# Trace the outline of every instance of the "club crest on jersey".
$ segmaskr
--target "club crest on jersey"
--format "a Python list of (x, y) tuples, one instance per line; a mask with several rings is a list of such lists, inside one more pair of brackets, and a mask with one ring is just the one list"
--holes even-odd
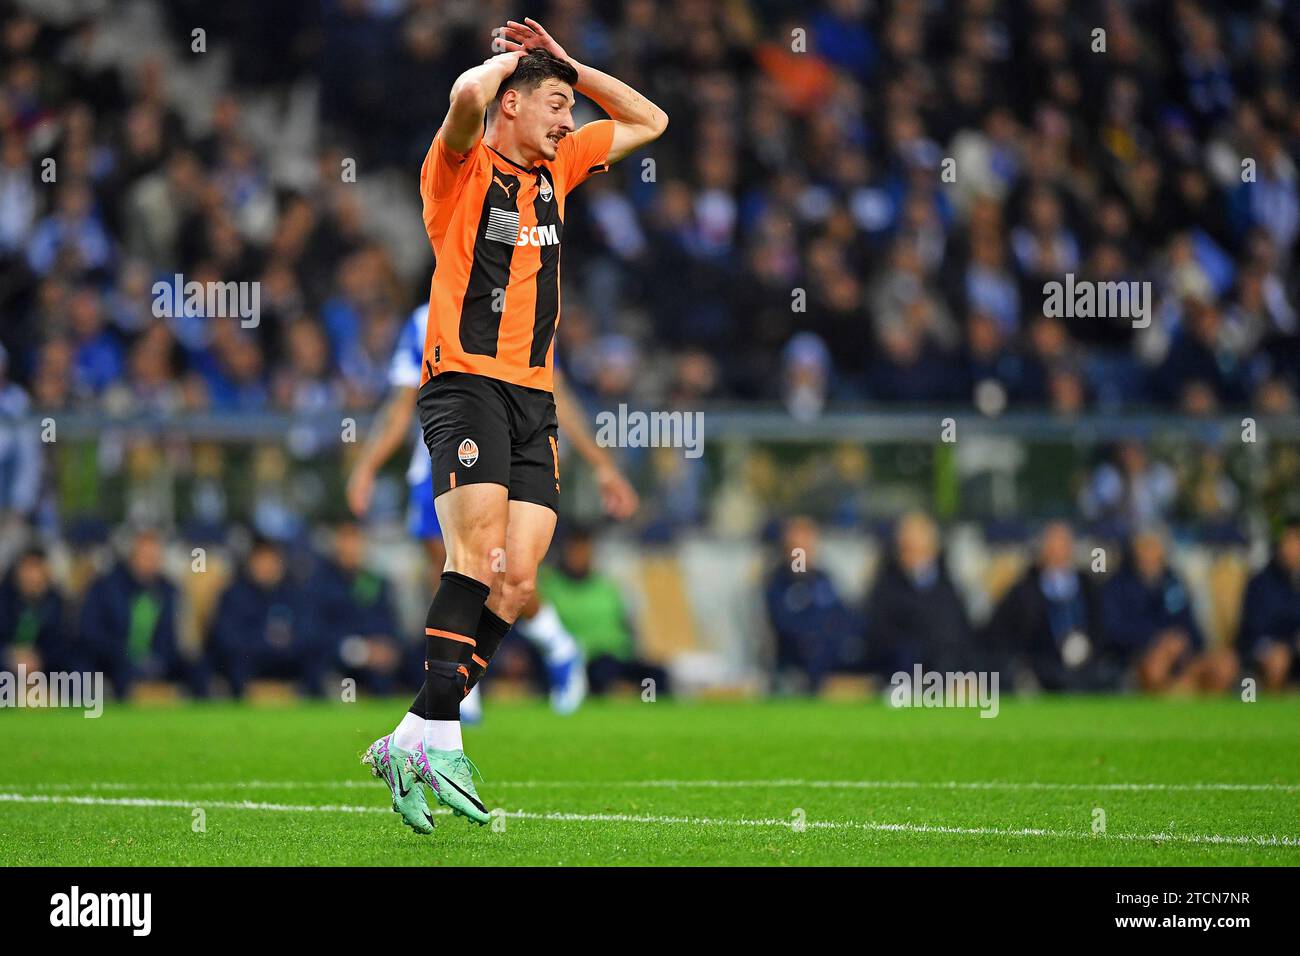
[(553, 195), (553, 189), (548, 179), (544, 176), (539, 176), (539, 196), (545, 202), (550, 202)]
[(462, 465), (467, 468), (471, 467), (477, 462), (479, 455), (479, 451), (476, 443), (471, 439), (467, 438), (460, 443), (458, 450), (458, 458)]

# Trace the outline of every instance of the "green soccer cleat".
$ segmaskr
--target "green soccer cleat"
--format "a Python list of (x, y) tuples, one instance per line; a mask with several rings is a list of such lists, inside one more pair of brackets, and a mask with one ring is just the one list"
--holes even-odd
[(472, 781), (472, 775), (477, 769), (462, 750), (447, 751), (441, 750), (426, 751), (422, 743), (409, 757), (407, 767), (413, 771), (419, 779), (431, 788), (440, 802), (450, 808), (455, 814), (460, 815), (479, 825), (486, 825), (492, 818), (478, 797)]
[(434, 831), (434, 818), (428, 807), (423, 789), (417, 777), (409, 768), (412, 752), (401, 749), (392, 744), (392, 738), (390, 734), (374, 742), (366, 751), (361, 761), (375, 777), (383, 779), (389, 786), (392, 798), (392, 809), (402, 817), (404, 823), (419, 834), (426, 835)]

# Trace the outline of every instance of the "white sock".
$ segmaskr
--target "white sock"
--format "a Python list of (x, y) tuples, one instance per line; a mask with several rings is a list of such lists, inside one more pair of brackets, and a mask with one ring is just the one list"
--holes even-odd
[(397, 747), (404, 750), (415, 750), (425, 737), (425, 726), (428, 721), (408, 711), (403, 717), (393, 734), (393, 744)]
[(530, 619), (519, 618), (516, 622), (516, 626), (527, 639), (538, 648), (548, 663), (573, 656), (577, 650), (576, 640), (564, 626), (553, 604), (548, 602), (541, 604), (537, 613)]
[(426, 720), (424, 724), (424, 743), (427, 750), (463, 750), (460, 720)]
[(461, 703), (460, 708), (462, 719), (472, 721), (482, 718), (482, 704), (479, 686), (476, 684), (464, 698)]

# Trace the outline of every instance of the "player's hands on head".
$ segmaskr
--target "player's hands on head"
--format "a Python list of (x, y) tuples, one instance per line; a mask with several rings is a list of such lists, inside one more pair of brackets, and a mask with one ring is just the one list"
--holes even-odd
[(603, 507), (607, 514), (616, 520), (626, 520), (634, 515), (639, 508), (639, 496), (630, 483), (616, 468), (607, 467), (598, 470), (596, 476)]
[(507, 52), (497, 53), (484, 61), (485, 64), (499, 64), (507, 68), (512, 73), (518, 61), (526, 52), (522, 50), (516, 50)]
[(536, 49), (542, 49), (566, 61), (570, 59), (564, 50), (537, 21), (526, 17), (523, 22), (511, 20), (504, 25), (493, 30), (492, 50), (519, 51), (526, 52)]

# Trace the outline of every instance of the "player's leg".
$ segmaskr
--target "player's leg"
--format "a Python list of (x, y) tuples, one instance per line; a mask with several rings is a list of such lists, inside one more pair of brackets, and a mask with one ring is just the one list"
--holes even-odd
[[(570, 713), (577, 709), (587, 694), (586, 662), (578, 643), (564, 626), (554, 606), (539, 598), (534, 579), (513, 622), (521, 634), (538, 648), (546, 665), (552, 708), (560, 713)], [(537, 428), (530, 439), (518, 447), (512, 460), (511, 481), (511, 502), (531, 503), (555, 510), (558, 506), (559, 487), (558, 428), (554, 403), (530, 398), (527, 402), (530, 423)], [(538, 565), (545, 552), (545, 546), (537, 559)], [(534, 564), (531, 574), (535, 580), (536, 568)]]
[(492, 591), (486, 607), (503, 620), (513, 624), (525, 608), (536, 604), (536, 581), (537, 571), (548, 549), (556, 527), (557, 515), (551, 508), (529, 501), (511, 500), (509, 504), (504, 567), (494, 578)]
[(446, 806), (482, 825), (490, 820), (472, 785), (472, 765), (464, 755), (459, 718), (484, 607), (495, 570), (505, 547), (515, 410), (502, 383), (477, 375), (444, 374), (424, 386), (416, 403), (432, 463), (436, 511), (447, 553), (445, 568), (426, 623), (427, 646), (424, 708), (418, 699), (411, 708), (425, 718), (423, 744), (413, 753), (410, 765)]
[(533, 644), (540, 654), (546, 666), (552, 708), (559, 714), (570, 714), (579, 707), (587, 695), (586, 660), (580, 645), (563, 623), (555, 606), (538, 595), (534, 598), (517, 619), (515, 629)]
[(560, 487), (556, 413), (552, 397), (523, 389), (507, 389), (505, 393), (511, 404), (517, 433), (523, 436), (512, 447), (510, 471), (509, 514), (504, 564), (496, 569), (492, 592), (482, 615), (475, 654), (471, 657), (469, 685), (475, 687), (502, 641), (520, 615), (537, 604), (536, 572), (548, 549), (555, 530)]
[[(425, 683), (389, 741), (387, 762), (397, 808), (407, 772), (430, 784), (441, 802), (483, 824), (489, 820), (471, 787), (457, 785), (462, 775), (468, 781), (469, 772), (461, 741), (459, 711), (466, 689), (467, 668), (461, 659), (475, 647), (474, 637), (490, 587), (492, 554), (504, 548), (510, 459), (510, 431), (507, 410), (492, 381), (469, 375), (445, 375), (425, 384), (416, 400), (431, 460), (435, 511), (447, 556), (425, 623)], [(391, 741), (399, 738), (411, 746), (396, 748)], [(414, 782), (410, 789), (424, 797)]]
[[(432, 590), (435, 594), (440, 581), (447, 562), (447, 552), (439, 531), (439, 536), (424, 539), (429, 563)], [(474, 688), (463, 699), (460, 706), (460, 718), (462, 723), (477, 724), (483, 719), (482, 694), (478, 688)], [(423, 721), (421, 721), (417, 740), (423, 739)]]
[(548, 549), (556, 524), (556, 513), (548, 507), (527, 501), (510, 501), (504, 555), (481, 619), (476, 648), (470, 659), (468, 685), (472, 689), (483, 676), (502, 641), (525, 607), (535, 603), (537, 570)]
[[(480, 689), (476, 687), (469, 690), (460, 705), (460, 718), (462, 723), (477, 724), (483, 719), (482, 704), (482, 695)], [(427, 540), (427, 543), (432, 568), (440, 569), (445, 566), (447, 558), (446, 550), (441, 537)]]
[(431, 583), (431, 592), (435, 592), (440, 581), (441, 573), (446, 568), (447, 554), (445, 545), (441, 537), (426, 538), (424, 543), (430, 569)]
[[(431, 474), (411, 487), (408, 525), (411, 534), (423, 543), (427, 554), (430, 582), (430, 593), (436, 595), (447, 564), (447, 553), (436, 509), (434, 482)], [(425, 738), (425, 723), (422, 716), (415, 716), (414, 707), (409, 720), (404, 718), (405, 730), (399, 726), (396, 741), (399, 746), (412, 751)], [(476, 723), (482, 718), (480, 696), (477, 692), (469, 695), (461, 702), (460, 717), (463, 722)], [(426, 694), (427, 684), (422, 684), (417, 700)]]
[(586, 662), (580, 645), (563, 623), (556, 608), (538, 592), (522, 610), (514, 625), (514, 630), (530, 642), (538, 650), (547, 668), (552, 709), (561, 714), (571, 713), (579, 707), (587, 693)]
[(477, 630), (492, 575), (492, 554), (504, 548), (507, 514), (507, 489), (503, 484), (477, 483), (451, 488), (435, 500), (447, 555), (443, 573), (426, 619), (425, 683), (393, 736), (406, 742), (418, 732), (422, 735), (405, 746), (393, 772), (398, 787), (406, 784), (405, 775), (413, 774), (412, 788), (420, 781), (430, 786), (441, 803), (477, 822), (486, 823), (489, 818), (472, 785), (470, 765), (464, 755), (460, 724), (460, 705), (467, 691), (468, 669), (461, 659), (473, 651)]
[[(509, 510), (506, 486), (495, 484), (471, 484), (452, 490), (437, 500), (447, 554), (444, 576), (430, 612), (426, 633), (429, 637), (426, 667), (427, 713), (425, 743), (442, 750), (461, 749), (458, 723), (450, 726), (453, 710), (458, 718), (460, 702), (468, 691), (469, 674), (477, 653), (483, 613), (498, 566), (507, 548)], [(452, 591), (440, 602), (444, 588)]]

